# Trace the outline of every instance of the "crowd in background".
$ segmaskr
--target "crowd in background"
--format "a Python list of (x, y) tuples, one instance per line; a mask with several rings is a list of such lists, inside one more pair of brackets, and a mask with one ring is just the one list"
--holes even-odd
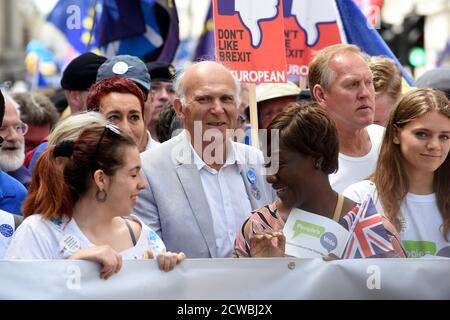
[[(394, 61), (385, 57), (369, 57), (354, 45), (333, 45), (318, 52), (309, 66), (308, 89), (301, 89), (293, 82), (261, 85), (256, 96), (259, 129), (277, 130), (277, 140), (263, 141), (269, 155), (250, 145), (248, 88), (239, 82), (227, 68), (213, 61), (201, 61), (177, 72), (170, 63), (142, 61), (135, 56), (121, 55), (108, 59), (90, 52), (80, 55), (66, 67), (61, 80), (61, 90), (49, 97), (36, 91), (12, 95), (3, 89), (0, 101), (1, 137), (0, 160), (0, 259), (83, 259), (101, 263), (101, 277), (106, 279), (121, 269), (122, 259), (157, 259), (161, 270), (170, 271), (185, 258), (261, 257), (286, 256), (286, 236), (283, 229), (293, 209), (300, 209), (333, 220), (351, 232), (351, 215), (359, 210), (368, 194), (381, 217), (387, 243), (385, 251), (368, 255), (389, 258), (438, 256), (450, 257), (450, 160), (448, 156), (450, 148), (450, 82), (440, 79), (438, 69), (417, 80), (418, 87), (402, 91), (402, 76)], [(233, 139), (229, 133), (243, 132)]]

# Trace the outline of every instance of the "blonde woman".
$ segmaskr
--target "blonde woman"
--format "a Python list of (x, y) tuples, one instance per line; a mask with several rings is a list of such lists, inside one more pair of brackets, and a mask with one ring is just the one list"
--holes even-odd
[(369, 62), (369, 67), (373, 75), (373, 81), (375, 92), (375, 108), (374, 123), (385, 127), (389, 114), (396, 104), (401, 96), (401, 89), (402, 75), (394, 60), (384, 56), (371, 56)]
[(55, 145), (59, 142), (63, 140), (73, 140), (77, 138), (83, 129), (91, 125), (106, 125), (108, 122), (105, 117), (101, 114), (97, 112), (90, 111), (72, 115), (62, 120), (57, 125), (49, 136), (47, 140), (39, 145), (35, 150), (34, 148), (28, 167), (28, 169), (31, 173), (35, 164), (42, 152), (46, 149), (48, 145)]

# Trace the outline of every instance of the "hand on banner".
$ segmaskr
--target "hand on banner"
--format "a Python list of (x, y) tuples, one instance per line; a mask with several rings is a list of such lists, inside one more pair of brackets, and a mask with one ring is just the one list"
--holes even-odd
[(292, 0), (292, 5), (290, 14), (295, 17), (297, 23), (306, 33), (306, 42), (308, 46), (314, 46), (319, 38), (319, 34), (318, 25), (322, 23), (328, 23), (336, 21), (334, 0), (310, 1), (296, 0)]
[(250, 252), (252, 257), (284, 257), (285, 253), (285, 249), (286, 239), (284, 234), (280, 231), (276, 231), (264, 229), (256, 221), (252, 221), (253, 234), (250, 240)]
[(252, 0), (235, 0), (235, 11), (239, 13), (241, 19), (245, 26), (250, 32), (252, 45), (254, 47), (259, 47), (261, 43), (262, 37), (261, 29), (258, 23), (262, 20), (268, 20), (274, 18), (278, 15), (278, 11), (277, 7), (280, 1), (276, 0), (260, 0), (256, 1)]
[(97, 246), (78, 250), (78, 251), (68, 258), (70, 259), (79, 260), (84, 260), (95, 261), (101, 264), (100, 277), (101, 278), (106, 280), (115, 273), (119, 272), (122, 266), (122, 256), (109, 246), (105, 245), (103, 246)]
[[(181, 263), (186, 257), (184, 253), (183, 252), (177, 253), (167, 252), (163, 252), (165, 253), (159, 253), (156, 258), (158, 265), (159, 269), (166, 272), (173, 270), (175, 266)], [(148, 249), (146, 257), (149, 259), (154, 259), (154, 256), (152, 251)]]

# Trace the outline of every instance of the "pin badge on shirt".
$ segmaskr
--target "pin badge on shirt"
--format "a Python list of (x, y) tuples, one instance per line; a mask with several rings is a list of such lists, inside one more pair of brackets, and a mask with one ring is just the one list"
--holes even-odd
[(251, 185), (254, 185), (256, 182), (256, 175), (253, 169), (254, 168), (249, 168), (247, 172), (247, 178)]
[(252, 195), (255, 199), (260, 200), (261, 196), (261, 194), (258, 188), (254, 185), (251, 186), (251, 191)]
[(12, 226), (8, 224), (3, 224), (1, 225), (0, 226), (0, 234), (7, 238), (12, 236), (14, 232), (14, 230)]
[(81, 249), (81, 244), (79, 239), (75, 236), (70, 234), (66, 234), (63, 238), (62, 242), (63, 242), (64, 247), (64, 251), (71, 255)]

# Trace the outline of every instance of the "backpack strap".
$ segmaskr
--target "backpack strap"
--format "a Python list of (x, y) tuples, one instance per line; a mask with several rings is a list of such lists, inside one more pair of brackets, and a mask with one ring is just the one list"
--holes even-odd
[(338, 193), (338, 198), (337, 202), (333, 216), (333, 220), (337, 222), (339, 222), (339, 218), (340, 218), (343, 206), (344, 200), (344, 196), (340, 193)]
[(13, 214), (15, 229), (16, 230), (23, 221), (24, 219), (24, 217), (20, 215)]
[(133, 246), (136, 246), (137, 240), (136, 242), (136, 238), (130, 224), (127, 220), (127, 218), (123, 217), (122, 217), (128, 229), (130, 235), (131, 241), (132, 239)]

